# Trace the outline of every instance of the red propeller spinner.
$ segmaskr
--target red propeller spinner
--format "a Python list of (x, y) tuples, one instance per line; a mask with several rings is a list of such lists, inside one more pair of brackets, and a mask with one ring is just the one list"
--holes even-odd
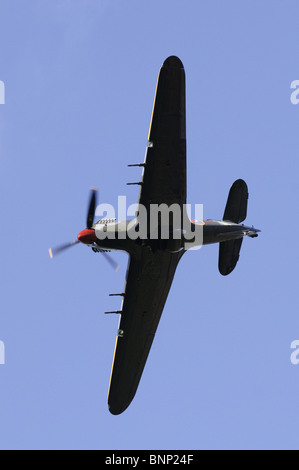
[(94, 229), (84, 229), (78, 234), (77, 238), (81, 243), (89, 245), (97, 241), (97, 238)]

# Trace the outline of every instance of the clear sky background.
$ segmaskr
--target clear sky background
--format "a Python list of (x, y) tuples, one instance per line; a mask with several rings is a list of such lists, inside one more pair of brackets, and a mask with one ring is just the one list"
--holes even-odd
[[(299, 448), (299, 365), (292, 365), (290, 343), (299, 338), (298, 256), (299, 208), (299, 106), (290, 103), (291, 82), (299, 78), (299, 5), (297, 1), (169, 0), (0, 0), (0, 79), (5, 83), (5, 104), (0, 105), (0, 284), (1, 288), (0, 339), (5, 345), (5, 364), (0, 366), (0, 448), (5, 449), (186, 449)], [(100, 187), (100, 201), (116, 205), (118, 195), (127, 195), (128, 205), (137, 201), (139, 187), (125, 185), (139, 179), (140, 168), (127, 168), (127, 164), (143, 161), (157, 77), (161, 64), (170, 55), (178, 55), (185, 66), (187, 103), (187, 202), (204, 204), (204, 218), (222, 218), (229, 188), (235, 179), (242, 178), (248, 183), (250, 196), (246, 223), (263, 230), (258, 239), (244, 239), (239, 263), (231, 275), (223, 278), (218, 271), (218, 245), (186, 253), (180, 262), (136, 397), (128, 409), (120, 416), (112, 416), (107, 409), (107, 392), (119, 317), (103, 315), (103, 311), (119, 309), (120, 299), (107, 294), (122, 291), (128, 259), (126, 253), (113, 253), (122, 267), (116, 274), (103, 257), (79, 245), (50, 261), (47, 248), (74, 239), (85, 224), (90, 185)]]

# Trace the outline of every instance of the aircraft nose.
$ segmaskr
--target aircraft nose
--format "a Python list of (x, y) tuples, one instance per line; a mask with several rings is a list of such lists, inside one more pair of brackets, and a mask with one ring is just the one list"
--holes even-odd
[(94, 229), (84, 229), (79, 233), (77, 237), (80, 242), (88, 245), (93, 243), (97, 241), (97, 238)]

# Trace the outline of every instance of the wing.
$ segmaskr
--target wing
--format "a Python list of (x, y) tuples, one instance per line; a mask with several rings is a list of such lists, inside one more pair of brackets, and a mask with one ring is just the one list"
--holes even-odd
[(149, 250), (141, 250), (138, 257), (131, 256), (128, 269), (121, 317), (115, 347), (108, 398), (109, 411), (113, 414), (120, 414), (128, 407), (134, 397), (146, 362), (174, 275), (177, 265), (183, 253), (172, 254), (164, 251), (157, 251), (153, 253)]
[(166, 60), (160, 70), (157, 85), (148, 138), (148, 143), (145, 160), (145, 167), (143, 173), (138, 204), (143, 204), (148, 211), (150, 204), (159, 204), (164, 203), (168, 205), (176, 203), (181, 206), (186, 203), (186, 145), (185, 102), (185, 74), (182, 62), (176, 57), (172, 56)]
[[(120, 414), (128, 407), (136, 392), (155, 334), (174, 275), (175, 270), (183, 252), (175, 253), (159, 250), (153, 251), (148, 247), (136, 246), (135, 253), (131, 255), (126, 281), (126, 285), (118, 334), (116, 342), (108, 399), (109, 411), (114, 414)], [(185, 75), (183, 66), (179, 58), (171, 56), (165, 61), (159, 73), (148, 139), (148, 143), (138, 203), (144, 205), (149, 216), (151, 204), (178, 204), (182, 207), (186, 202), (186, 144), (185, 121)]]

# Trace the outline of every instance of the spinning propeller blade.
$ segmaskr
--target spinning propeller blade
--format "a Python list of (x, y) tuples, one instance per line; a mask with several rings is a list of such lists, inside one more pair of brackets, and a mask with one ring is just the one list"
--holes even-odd
[(58, 254), (73, 246), (74, 245), (79, 243), (79, 240), (73, 240), (72, 242), (66, 243), (58, 246), (54, 248), (50, 248), (49, 251), (50, 258), (52, 258)]
[(115, 262), (114, 260), (107, 252), (101, 251), (102, 255), (104, 255), (104, 256), (108, 262), (113, 268), (117, 273), (120, 268), (120, 265)]
[(95, 213), (97, 194), (97, 188), (91, 188), (91, 193), (88, 211), (86, 224), (86, 228), (89, 229), (92, 227)]

